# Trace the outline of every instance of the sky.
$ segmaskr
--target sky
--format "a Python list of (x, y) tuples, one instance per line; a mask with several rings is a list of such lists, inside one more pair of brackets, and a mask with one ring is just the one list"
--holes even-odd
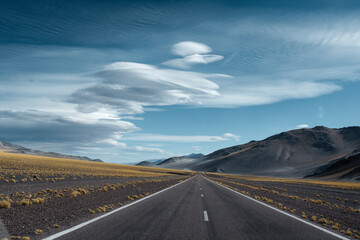
[(112, 1), (76, 0), (72, 1), (48, 0), (1, 0), (0, 5), (0, 140), (10, 142), (39, 150), (99, 158), (107, 162), (133, 164), (143, 160), (165, 158), (193, 153), (207, 154), (222, 148), (245, 143), (252, 140), (260, 140), (283, 131), (320, 125), (335, 128), (360, 125), (360, 1), (338, 0), (269, 1), (263, 0), (231, 1)]

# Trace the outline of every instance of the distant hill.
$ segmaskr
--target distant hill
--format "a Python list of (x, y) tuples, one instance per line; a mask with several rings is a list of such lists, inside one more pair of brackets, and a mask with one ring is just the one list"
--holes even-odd
[(185, 155), (186, 156), (172, 157), (167, 159), (157, 164), (160, 166), (172, 164), (176, 163), (180, 161), (185, 161), (190, 159), (192, 160), (199, 159), (203, 157), (204, 157), (204, 155), (200, 153), (199, 154), (191, 153), (193, 154)]
[(181, 169), (183, 165), (188, 165), (190, 160), (190, 162), (192, 162), (203, 157), (204, 157), (204, 155), (200, 153), (197, 154), (193, 153), (188, 155), (183, 156), (173, 157), (160, 161), (152, 160), (143, 161), (135, 165), (141, 166), (156, 167), (170, 168), (174, 168)]
[(162, 167), (200, 171), (242, 174), (249, 174), (269, 176), (293, 177), (300, 178), (307, 177), (352, 180), (359, 180), (360, 176), (360, 126), (335, 129), (319, 126), (312, 128), (298, 129), (280, 133), (259, 141), (251, 141), (245, 144), (238, 145), (218, 150), (205, 156), (196, 156), (194, 159), (187, 156), (169, 158), (158, 164)]
[(143, 161), (141, 162), (136, 164), (136, 166), (140, 166), (151, 167), (159, 167), (157, 165), (149, 161)]
[(24, 154), (40, 156), (53, 157), (58, 158), (73, 159), (98, 162), (103, 162), (102, 160), (98, 159), (91, 159), (87, 157), (81, 156), (66, 155), (52, 152), (46, 152), (35, 150), (34, 150), (27, 148), (14, 144), (2, 141), (0, 141), (0, 150), (12, 153)]
[(359, 148), (360, 144), (360, 127), (352, 127), (333, 129), (319, 126), (311, 129), (298, 129), (285, 132), (272, 136), (261, 141), (252, 141), (246, 144), (234, 146), (216, 151), (206, 156), (190, 166), (187, 167), (194, 170), (203, 171), (249, 174), (294, 177), (303, 177), (315, 173), (319, 167), (323, 166), (334, 160), (350, 154)]

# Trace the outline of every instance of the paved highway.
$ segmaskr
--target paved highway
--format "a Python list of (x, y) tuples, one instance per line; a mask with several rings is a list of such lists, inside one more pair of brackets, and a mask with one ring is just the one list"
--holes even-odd
[(175, 239), (193, 240), (200, 239), (227, 239), (231, 240), (238, 239), (330, 239), (341, 239), (318, 229), (238, 194), (214, 183), (199, 175), (197, 175), (191, 179), (174, 187), (103, 218), (56, 238), (63, 240), (87, 240), (92, 239), (113, 240), (144, 239), (148, 240)]

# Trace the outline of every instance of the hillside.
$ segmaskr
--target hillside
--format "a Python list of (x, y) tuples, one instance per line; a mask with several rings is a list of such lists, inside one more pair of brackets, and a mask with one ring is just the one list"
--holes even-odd
[[(298, 129), (280, 133), (260, 141), (251, 141), (245, 144), (230, 147), (218, 150), (203, 157), (194, 159), (178, 158), (171, 158), (162, 162), (169, 168), (194, 170), (198, 171), (261, 175), (268, 176), (297, 177), (303, 177), (312, 175), (318, 173), (312, 177), (323, 177), (330, 172), (322, 172), (323, 169), (331, 166), (332, 172), (341, 166), (345, 174), (349, 174), (342, 179), (356, 179), (360, 176), (358, 167), (360, 167), (359, 161), (352, 161), (348, 164), (349, 160), (355, 159), (360, 148), (360, 127), (350, 127), (335, 129), (319, 126), (314, 128)], [(339, 174), (337, 178), (341, 179), (343, 175)]]
[(2, 141), (0, 141), (0, 151), (5, 151), (5, 152), (22, 154), (39, 156), (52, 157), (57, 158), (74, 159), (81, 160), (98, 162), (102, 162), (102, 160), (98, 159), (91, 159), (87, 157), (81, 156), (68, 155), (51, 152), (46, 152), (35, 150), (34, 150), (27, 148), (14, 144)]
[(334, 160), (345, 156), (356, 150), (360, 145), (360, 127), (350, 127), (338, 129), (334, 129), (323, 127), (317, 127), (310, 129), (299, 129), (281, 133), (270, 137), (261, 141), (252, 141), (246, 144), (235, 146), (217, 151), (206, 156), (191, 167), (190, 169), (202, 171), (251, 174), (277, 176), (303, 177), (307, 175), (312, 174), (320, 167)]
[(332, 161), (322, 166), (315, 170), (313, 174), (306, 176), (306, 178), (315, 178), (327, 180), (339, 179), (344, 180), (351, 180), (360, 181), (360, 147), (352, 153), (346, 156)]
[(191, 154), (182, 156), (178, 156), (169, 158), (159, 161), (149, 160), (141, 162), (135, 165), (139, 166), (156, 167), (169, 168), (182, 169), (186, 169), (188, 165), (195, 162), (199, 159), (206, 156), (200, 153), (197, 154), (193, 153)]

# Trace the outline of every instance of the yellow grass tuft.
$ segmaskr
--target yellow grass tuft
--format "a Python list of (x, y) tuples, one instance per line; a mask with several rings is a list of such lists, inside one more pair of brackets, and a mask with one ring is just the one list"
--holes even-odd
[(28, 206), (32, 204), (29, 199), (23, 199), (20, 203), (20, 205), (24, 206)]
[(0, 208), (10, 208), (11, 207), (11, 203), (9, 201), (3, 200), (1, 201), (0, 202)]

